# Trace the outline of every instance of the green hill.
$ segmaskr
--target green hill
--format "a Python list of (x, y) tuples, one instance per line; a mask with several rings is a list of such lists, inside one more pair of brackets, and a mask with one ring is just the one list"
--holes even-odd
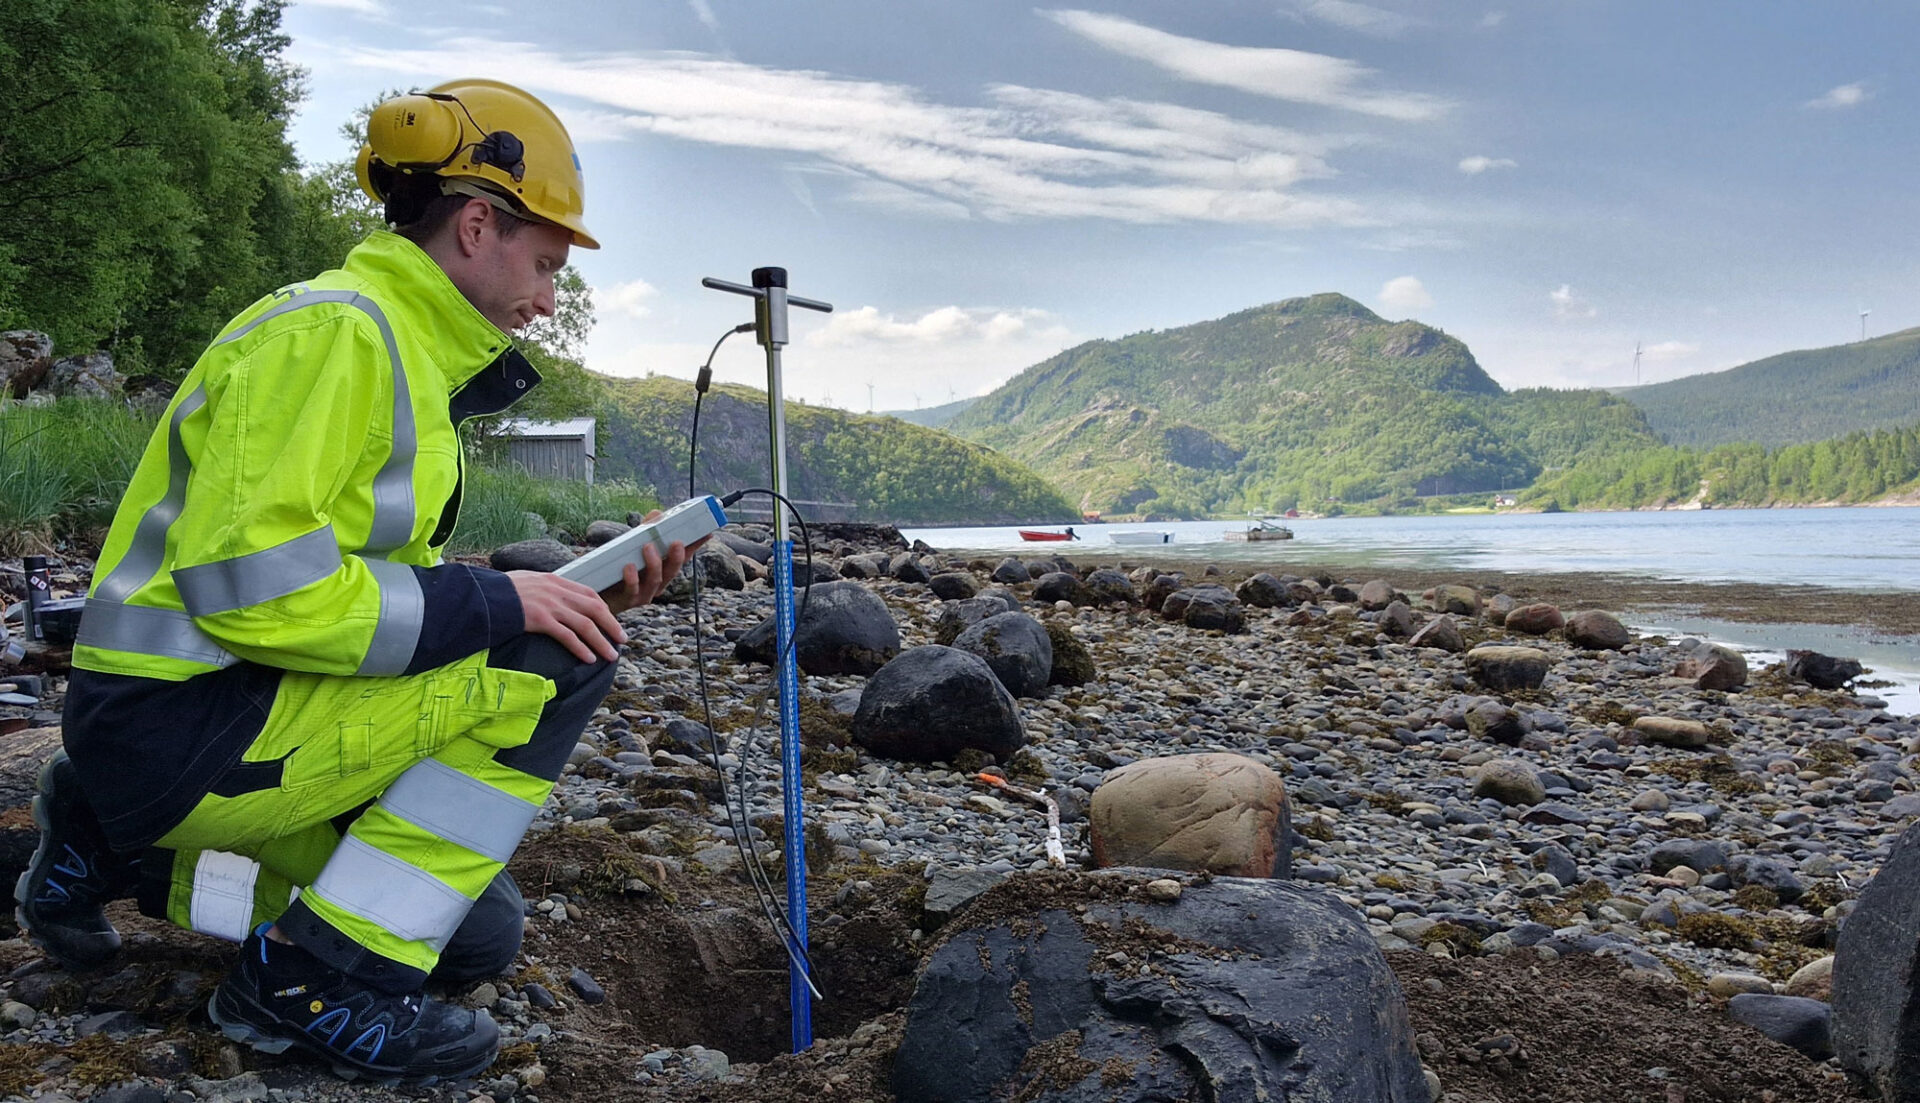
[(979, 400), (971, 397), (924, 409), (883, 411), (877, 416), (892, 417), (908, 423), (929, 428), (943, 428), (955, 417)]
[[(1001, 524), (1074, 520), (1078, 515), (1060, 494), (1032, 471), (979, 445), (890, 418), (865, 416), (789, 402), (786, 411), (789, 496), (801, 500), (853, 503), (857, 517), (899, 524)], [(684, 379), (602, 379), (608, 395), (600, 410), (598, 471), (604, 478), (628, 478), (655, 487), (663, 501), (676, 501), (687, 485), (688, 436), (692, 425), (693, 388)], [(697, 490), (716, 493), (767, 484), (769, 447), (765, 393), (751, 388), (716, 384), (702, 402)]]
[(1028, 369), (948, 422), (950, 431), (1005, 452), (1041, 472), (1088, 510), (1176, 517), (1318, 505), (1324, 501), (1402, 500), (1416, 495), (1469, 493), (1526, 486), (1547, 467), (1569, 464), (1582, 450), (1642, 447), (1659, 443), (1633, 406), (1600, 392), (1523, 391), (1509, 396), (1481, 369), (1463, 343), (1417, 321), (1388, 322), (1344, 295), (1324, 294), (1252, 308), (1214, 321), (1083, 344)]
[(1670, 444), (1698, 448), (1745, 442), (1772, 447), (1825, 440), (1861, 430), (1894, 429), (1920, 422), (1920, 327), (1873, 339), (1826, 348), (1788, 352), (1727, 370), (1615, 391), (1644, 411), (1651, 426)]

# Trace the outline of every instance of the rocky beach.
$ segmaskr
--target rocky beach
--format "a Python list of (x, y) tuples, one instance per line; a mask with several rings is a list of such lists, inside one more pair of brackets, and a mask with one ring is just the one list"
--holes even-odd
[[(493, 1010), (508, 1036), (500, 1061), (477, 1082), (426, 1089), (368, 1089), (224, 1042), (199, 1010), (229, 948), (113, 910), (129, 949), (100, 975), (66, 975), (20, 937), (0, 943), (0, 1092), (49, 1100), (445, 1098), (450, 1099), (893, 1100), (917, 970), (967, 922), (1044, 907), (1080, 908), (1096, 846), (1095, 795), (1115, 771), (1157, 758), (1211, 751), (1260, 764), (1284, 785), (1287, 826), (1276, 871), (1362, 927), (1397, 976), (1425, 1076), (1453, 1102), (1875, 1099), (1830, 1061), (1827, 1003), (1836, 930), (1920, 808), (1913, 763), (1920, 727), (1812, 658), (1762, 669), (1700, 639), (1636, 637), (1619, 626), (1637, 610), (1686, 607), (1725, 619), (1872, 624), (1889, 633), (1920, 630), (1912, 596), (1558, 577), (1354, 573), (1329, 564), (1280, 575), (1148, 555), (966, 560), (867, 526), (819, 531), (800, 650), (812, 957), (826, 997), (815, 1011), (815, 1048), (786, 1057), (786, 961), (757, 900), (730, 821), (741, 816), (778, 893), (782, 787), (762, 623), (771, 611), (758, 533), (747, 529), (704, 551), (698, 634), (690, 595), (624, 615), (630, 638), (611, 694), (512, 866), (530, 901), (522, 968), (456, 997)], [(982, 653), (1005, 689), (946, 715), (976, 737), (930, 752), (914, 729), (889, 734), (887, 709), (927, 708), (888, 666), (895, 654), (933, 656)], [(38, 652), (12, 681), (34, 704), (7, 707), (30, 726), (0, 739), (9, 784), (2, 854), (16, 871), (32, 844), (22, 779), (58, 738), (59, 655)], [(1013, 611), (1039, 624), (1049, 662), (1036, 684), (1009, 659), (1022, 648), (981, 641), (981, 622)], [(982, 770), (1051, 797), (1061, 816), (1066, 871), (1048, 863), (1046, 812), (977, 778)], [(1067, 1061), (1028, 1070), (1019, 1099), (1045, 1099), (1077, 1082)], [(1169, 948), (1104, 949), (1109, 966), (1149, 970)]]

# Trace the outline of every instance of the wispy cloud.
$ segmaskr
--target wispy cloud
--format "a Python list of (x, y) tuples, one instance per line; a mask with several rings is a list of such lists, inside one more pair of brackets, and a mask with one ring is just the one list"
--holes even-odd
[(1805, 107), (1816, 109), (1843, 109), (1855, 107), (1871, 98), (1872, 94), (1865, 86), (1863, 82), (1856, 82), (1835, 87), (1822, 95), (1806, 102)]
[(1484, 29), (1490, 29), (1497, 28), (1505, 22), (1508, 13), (1502, 10), (1488, 10), (1479, 21), (1479, 26)]
[(721, 26), (708, 0), (689, 0), (689, 6), (698, 20), (711, 32), (717, 35), (721, 32)]
[(1516, 168), (1518, 163), (1513, 160), (1505, 158), (1492, 158), (1482, 155), (1473, 155), (1462, 159), (1458, 164), (1459, 171), (1469, 175), (1478, 175), (1494, 169)]
[(1339, 108), (1393, 119), (1417, 121), (1435, 118), (1450, 105), (1428, 94), (1368, 91), (1375, 72), (1347, 59), (1283, 48), (1236, 46), (1174, 35), (1118, 16), (1075, 10), (1042, 10), (1040, 14), (1105, 49), (1149, 63), (1186, 80), (1222, 86), (1283, 100)]
[(1434, 305), (1434, 300), (1420, 280), (1413, 276), (1403, 276), (1386, 281), (1378, 296), (1379, 303), (1389, 311), (1406, 312), (1428, 308)]
[(728, 43), (722, 26), (709, 0), (687, 0), (695, 17), (712, 36), (721, 54), (732, 57), (732, 49)]
[(1592, 303), (1575, 293), (1568, 284), (1563, 284), (1547, 294), (1555, 317), (1562, 320), (1581, 320), (1595, 318), (1599, 312)]
[(651, 313), (650, 301), (658, 295), (658, 289), (643, 279), (635, 279), (615, 284), (604, 289), (596, 289), (594, 296), (596, 305), (611, 315), (636, 319), (645, 318)]
[(1421, 25), (1421, 20), (1397, 12), (1351, 0), (1303, 0), (1292, 10), (1302, 17), (1314, 19), (1362, 34), (1385, 37), (1396, 36)]
[(1003, 343), (1033, 339), (1056, 341), (1069, 339), (1070, 331), (1048, 312), (1036, 310), (985, 310), (946, 306), (903, 320), (870, 306), (835, 313), (808, 340), (819, 347), (841, 348), (873, 342), (895, 345), (910, 344), (945, 344), (960, 340), (976, 340), (991, 343)]
[(629, 139), (644, 135), (805, 155), (812, 166), (841, 175), (846, 197), (892, 209), (989, 218), (1097, 218), (1139, 223), (1194, 221), (1258, 223), (1286, 227), (1377, 224), (1354, 200), (1303, 190), (1301, 184), (1335, 176), (1327, 156), (1349, 140), (1315, 136), (1173, 104), (1085, 96), (1014, 85), (990, 86), (982, 107), (933, 103), (915, 87), (811, 71), (763, 68), (713, 56), (676, 53), (563, 55), (528, 44), (473, 39), (448, 41), (433, 49), (344, 48), (341, 62), (426, 77), (465, 73), (473, 56), (514, 56), (516, 84), (579, 101), (557, 104), (578, 141)]

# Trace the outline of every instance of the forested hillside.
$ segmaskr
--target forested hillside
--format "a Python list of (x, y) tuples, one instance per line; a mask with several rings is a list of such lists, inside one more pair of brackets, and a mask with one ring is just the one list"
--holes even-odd
[[(785, 409), (791, 498), (854, 504), (858, 516), (901, 524), (980, 524), (1072, 521), (1079, 517), (1071, 505), (1035, 473), (986, 448), (942, 432), (910, 425), (889, 417), (871, 417), (790, 402)], [(599, 472), (608, 477), (627, 477), (656, 488), (663, 501), (677, 500), (687, 488), (688, 439), (692, 426), (693, 385), (684, 380), (656, 377), (645, 379), (603, 379), (609, 398), (601, 407)], [(705, 398), (701, 410), (697, 492), (723, 493), (742, 487), (768, 484), (768, 426), (764, 391), (716, 384)]]
[(1615, 392), (1643, 410), (1653, 428), (1670, 444), (1699, 448), (1746, 441), (1772, 447), (1825, 440), (1862, 430), (1901, 428), (1920, 422), (1920, 332), (1919, 328), (1845, 345), (1784, 353), (1726, 370)]
[(146, 369), (178, 375), (232, 313), (265, 292), (338, 263), (365, 227), (337, 207), (338, 192), (323, 177), (300, 171), (284, 128), (302, 93), (300, 74), (282, 56), (289, 43), (278, 27), (285, 0), (22, 0), (0, 4), (0, 205), (0, 329), (27, 328), (49, 333), (59, 352), (110, 349), (123, 371)]
[(1344, 295), (1325, 294), (1263, 306), (1197, 325), (1080, 345), (1025, 371), (954, 418), (947, 427), (1029, 463), (1089, 510), (1178, 517), (1436, 494), (1455, 494), (1526, 486), (1546, 467), (1568, 464), (1585, 449), (1619, 450), (1658, 444), (1635, 408), (1600, 392), (1528, 391), (1509, 396), (1480, 368), (1462, 342), (1417, 322), (1389, 323)]
[(1523, 504), (1554, 508), (1627, 508), (1701, 500), (1709, 506), (1748, 507), (1794, 504), (1871, 502), (1890, 494), (1920, 493), (1920, 423), (1903, 429), (1852, 433), (1836, 439), (1769, 449), (1753, 443), (1729, 444), (1706, 450), (1666, 446), (1623, 452), (1596, 452), (1571, 468), (1545, 476), (1523, 496)]

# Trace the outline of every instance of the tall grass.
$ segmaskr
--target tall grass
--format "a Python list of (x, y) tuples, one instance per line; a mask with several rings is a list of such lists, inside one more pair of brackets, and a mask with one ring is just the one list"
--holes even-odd
[(0, 400), (0, 555), (11, 556), (33, 551), (51, 551), (62, 543), (84, 545), (88, 551), (101, 540), (154, 426), (159, 412), (136, 409), (120, 402), (75, 397), (46, 404), (29, 404)]
[[(50, 404), (29, 404), (0, 399), (0, 557), (58, 550), (63, 544), (89, 555), (96, 551), (158, 419), (159, 411), (135, 409), (122, 402), (64, 397)], [(541, 479), (501, 458), (469, 464), (459, 525), (449, 550), (458, 553), (484, 552), (515, 541), (551, 534), (579, 541), (593, 519), (623, 520), (628, 512), (655, 508), (657, 499), (629, 482), (613, 481), (595, 484)]]
[(458, 555), (490, 551), (505, 544), (546, 535), (576, 542), (582, 539), (590, 522), (601, 519), (624, 520), (629, 512), (656, 509), (657, 499), (630, 482), (617, 480), (588, 485), (583, 482), (542, 479), (505, 460), (469, 465), (458, 526), (447, 550)]

